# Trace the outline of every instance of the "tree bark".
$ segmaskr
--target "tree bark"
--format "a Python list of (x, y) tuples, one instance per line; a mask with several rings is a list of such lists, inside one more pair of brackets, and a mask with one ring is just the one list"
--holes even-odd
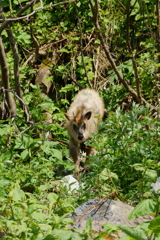
[(10, 43), (12, 48), (14, 59), (14, 76), (16, 91), (17, 95), (21, 98), (22, 98), (22, 94), (20, 85), (19, 72), (19, 60), (18, 51), (15, 41), (12, 31), (9, 29), (7, 29), (7, 32), (9, 40)]
[[(8, 64), (6, 58), (5, 52), (3, 44), (1, 37), (0, 38), (0, 65), (2, 73), (2, 85), (5, 89), (9, 89), (10, 88), (9, 77), (9, 73)], [(16, 106), (15, 101), (12, 94), (10, 92), (6, 92), (6, 97), (9, 110), (9, 117), (11, 117), (11, 118), (16, 116)], [(8, 112), (8, 109), (5, 110)]]

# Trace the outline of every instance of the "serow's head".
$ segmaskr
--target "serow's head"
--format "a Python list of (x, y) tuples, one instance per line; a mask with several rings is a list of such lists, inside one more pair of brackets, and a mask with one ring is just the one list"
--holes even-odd
[(92, 113), (93, 112), (89, 111), (86, 113), (84, 115), (82, 111), (78, 111), (76, 115), (75, 114), (75, 117), (73, 113), (73, 117), (71, 117), (66, 114), (65, 115), (68, 120), (69, 120), (72, 125), (74, 135), (76, 138), (78, 142), (84, 142), (88, 137), (87, 125), (87, 121), (91, 118)]

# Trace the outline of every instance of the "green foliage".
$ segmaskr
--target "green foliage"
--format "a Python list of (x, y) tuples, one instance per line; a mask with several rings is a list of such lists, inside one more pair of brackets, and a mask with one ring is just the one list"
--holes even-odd
[[(67, 225), (72, 223), (71, 219), (65, 217), (65, 215), (61, 216), (58, 214), (58, 207), (57, 205), (60, 200), (58, 195), (51, 193), (43, 195), (41, 187), (41, 194), (40, 192), (42, 198), (38, 200), (37, 195), (25, 192), (21, 190), (19, 184), (15, 183), (14, 185), (12, 182), (12, 185), (8, 186), (7, 193), (1, 193), (1, 198), (0, 200), (2, 204), (1, 209), (1, 217), (0, 226), (1, 230), (5, 233), (5, 239), (33, 239), (31, 238), (38, 239), (42, 239), (49, 234), (54, 233), (59, 236), (61, 236), (59, 232), (56, 234), (56, 229), (64, 234), (66, 232), (57, 229), (64, 229)], [(67, 200), (65, 204), (61, 198), (61, 204), (64, 205), (65, 211), (67, 212), (67, 202)], [(70, 236), (74, 235), (70, 231)], [(51, 186), (47, 188), (51, 190)], [(6, 215), (10, 217), (6, 218)], [(53, 233), (52, 232), (53, 228), (54, 229)]]
[[(20, 83), (25, 101), (33, 124), (29, 125), (24, 121), (24, 113), (17, 100), (17, 115), (14, 122), (8, 119), (0, 122), (0, 235), (4, 240), (17, 239), (26, 240), (73, 239), (77, 240), (102, 239), (105, 234), (117, 233), (120, 229), (126, 233), (129, 239), (145, 239), (153, 237), (158, 240), (160, 231), (159, 225), (160, 219), (158, 215), (159, 207), (159, 198), (150, 191), (149, 187), (160, 175), (159, 151), (160, 129), (160, 122), (151, 117), (151, 112), (147, 107), (136, 105), (133, 98), (120, 82), (107, 59), (100, 41), (97, 36), (88, 0), (76, 2), (71, 1), (52, 7), (52, 5), (62, 2), (57, 0), (53, 3), (49, 0), (43, 0), (24, 12), (23, 16), (28, 15), (35, 10), (34, 15), (12, 22), (1, 34), (5, 49), (10, 72), (10, 87), (16, 91), (14, 75), (14, 56), (6, 29), (12, 29), (18, 51), (20, 69)], [(100, 23), (100, 31), (103, 35), (119, 72), (129, 86), (136, 90), (135, 69), (133, 63), (133, 56), (137, 65), (137, 71), (142, 95), (151, 104), (158, 106), (159, 85), (158, 81), (159, 71), (159, 54), (158, 49), (156, 4), (153, 0), (125, 1), (106, 0), (99, 1), (98, 12)], [(89, 165), (90, 170), (85, 177), (81, 177), (82, 186), (75, 196), (70, 195), (66, 189), (58, 184), (64, 175), (74, 171), (74, 164), (70, 161), (66, 142), (68, 139), (66, 130), (63, 126), (65, 119), (64, 114), (75, 94), (79, 89), (78, 84), (84, 86), (102, 90), (100, 92), (108, 112), (108, 118), (99, 125), (99, 134), (93, 134), (92, 140), (87, 142), (97, 150), (96, 156), (90, 156), (84, 164)], [(135, 201), (139, 203), (129, 217), (131, 219), (153, 213), (155, 217), (152, 221), (133, 228), (125, 226), (120, 227), (110, 224), (104, 226), (105, 232), (98, 234), (93, 233), (91, 218), (87, 221), (84, 233), (70, 231), (68, 224), (72, 224), (72, 220), (66, 217), (79, 204), (91, 198), (102, 197), (115, 191), (124, 201)], [(43, 81), (53, 83), (53, 88), (49, 97), (43, 95), (42, 87), (35, 84), (36, 72), (44, 64), (51, 72), (51, 76)], [(19, 10), (26, 5), (26, 0), (1, 1), (5, 19), (16, 17)], [(38, 41), (39, 50), (45, 51), (44, 56), (41, 52), (36, 53), (37, 48), (34, 38)], [(52, 123), (48, 124), (46, 115), (50, 113)], [(43, 10), (41, 5), (43, 1)]]
[(141, 201), (133, 211), (129, 214), (128, 218), (131, 219), (135, 219), (139, 217), (140, 216), (144, 216), (148, 214), (150, 214), (157, 211), (158, 205), (158, 204), (155, 200), (151, 199), (147, 199), (142, 201)]
[(92, 140), (88, 143), (97, 150), (96, 156), (92, 156), (92, 161), (88, 160), (88, 164), (92, 170), (88, 177), (88, 187), (90, 184), (90, 178), (94, 176), (94, 181), (99, 187), (95, 189), (94, 193), (103, 196), (116, 189), (123, 195), (127, 196), (127, 200), (130, 196), (132, 200), (137, 198), (140, 192), (141, 196), (146, 194), (151, 183), (155, 181), (159, 175), (160, 170), (160, 166), (158, 161), (159, 157), (159, 122), (155, 119), (151, 118), (147, 116), (148, 110), (146, 107), (140, 106), (134, 104), (132, 110), (128, 113), (122, 114), (120, 109), (117, 109), (115, 113), (114, 112), (110, 113), (106, 121), (101, 123), (99, 127), (99, 134), (94, 134)]

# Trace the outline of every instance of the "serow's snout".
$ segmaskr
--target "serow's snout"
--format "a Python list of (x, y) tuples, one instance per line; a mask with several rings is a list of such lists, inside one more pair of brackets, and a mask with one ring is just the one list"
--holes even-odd
[(83, 138), (83, 134), (79, 134), (78, 136), (78, 140), (82, 140)]

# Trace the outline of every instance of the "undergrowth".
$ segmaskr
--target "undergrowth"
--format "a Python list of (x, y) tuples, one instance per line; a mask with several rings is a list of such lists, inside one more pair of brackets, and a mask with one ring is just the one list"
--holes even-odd
[[(93, 135), (89, 144), (93, 146), (97, 152), (95, 156), (91, 156), (85, 163), (90, 169), (85, 178), (81, 178), (82, 186), (76, 194), (68, 192), (59, 182), (66, 174), (73, 173), (74, 165), (69, 159), (67, 147), (62, 145), (57, 141), (48, 141), (49, 131), (54, 130), (55, 137), (63, 136), (63, 140), (67, 139), (66, 129), (59, 124), (53, 124), (45, 125), (42, 123), (28, 127), (28, 130), (24, 123), (19, 126), (20, 131), (15, 131), (15, 125), (11, 122), (6, 123), (1, 120), (0, 136), (1, 134), (0, 147), (1, 152), (0, 161), (0, 209), (1, 213), (0, 218), (0, 232), (2, 239), (38, 239), (101, 239), (88, 233), (75, 235), (73, 232), (68, 231), (68, 223), (72, 224), (72, 220), (66, 216), (73, 211), (76, 207), (90, 198), (101, 198), (115, 191), (121, 200), (127, 202), (141, 203), (147, 199), (154, 202), (154, 197), (152, 193), (149, 189), (151, 183), (155, 182), (160, 173), (159, 153), (160, 124), (156, 119), (150, 117), (150, 110), (146, 107), (133, 104), (131, 112), (123, 113), (119, 107), (115, 112), (110, 112), (106, 120), (100, 124), (98, 133)], [(158, 199), (153, 206), (159, 206)], [(42, 132), (41, 136), (37, 136), (37, 131)], [(107, 228), (105, 231), (111, 232), (111, 227)], [(60, 113), (55, 107), (55, 112)], [(64, 120), (63, 116), (60, 122)], [(129, 231), (125, 229), (124, 232)]]

